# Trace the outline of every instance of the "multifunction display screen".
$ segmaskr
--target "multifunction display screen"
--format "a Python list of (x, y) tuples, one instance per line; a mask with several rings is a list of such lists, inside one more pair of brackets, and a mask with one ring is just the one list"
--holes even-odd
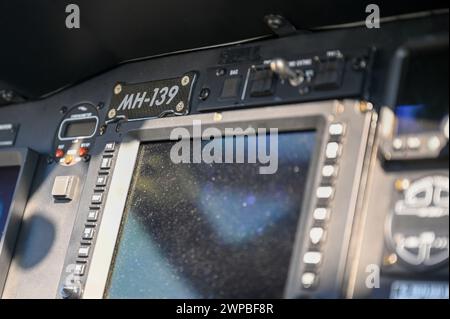
[(6, 167), (0, 167), (0, 238), (2, 237), (6, 223), (8, 214), (13, 197), (16, 184), (20, 169), (20, 166), (10, 166)]
[[(204, 163), (174, 163), (170, 155), (175, 142), (147, 143), (141, 145), (131, 186), (106, 294), (110, 298), (282, 298), (286, 282), (309, 172), (316, 146), (316, 133), (312, 131), (279, 133), (277, 145), (277, 170), (270, 174), (260, 174), (261, 163)], [(231, 140), (235, 157), (249, 153), (249, 139), (257, 139), (253, 137), (216, 137), (216, 143), (224, 145)], [(202, 141), (201, 148), (207, 147), (207, 142)], [(256, 147), (262, 147), (259, 139)]]

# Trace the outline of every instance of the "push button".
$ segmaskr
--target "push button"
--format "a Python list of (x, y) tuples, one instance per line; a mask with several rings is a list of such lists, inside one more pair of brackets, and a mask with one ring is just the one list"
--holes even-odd
[(86, 156), (89, 152), (89, 149), (86, 147), (82, 147), (78, 150), (78, 154), (81, 158), (82, 157)]
[(326, 200), (330, 200), (333, 197), (334, 193), (334, 188), (329, 186), (323, 186), (317, 188), (316, 195), (318, 199)]
[(74, 274), (79, 276), (83, 276), (85, 272), (85, 264), (76, 264), (74, 270)]
[(101, 193), (94, 193), (91, 198), (91, 203), (94, 204), (101, 204), (103, 199), (103, 194)]
[(89, 240), (93, 239), (94, 233), (94, 228), (90, 227), (86, 227), (83, 232), (83, 239), (88, 240)]
[(310, 231), (309, 236), (312, 244), (316, 245), (320, 243), (323, 239), (324, 235), (324, 229), (320, 227), (312, 227)]
[(222, 99), (226, 99), (237, 98), (239, 94), (240, 90), (241, 82), (241, 76), (235, 76), (225, 79), (220, 98)]
[(96, 222), (98, 220), (98, 216), (99, 212), (98, 210), (90, 210), (88, 214), (87, 220), (89, 221), (87, 222)]
[(101, 163), (100, 168), (106, 170), (106, 169), (110, 169), (112, 164), (112, 159), (110, 158), (103, 158)]
[(85, 258), (87, 258), (89, 256), (89, 252), (90, 248), (89, 246), (83, 246), (79, 248), (78, 253), (78, 257)]
[(72, 200), (74, 196), (75, 191), (77, 182), (77, 177), (73, 176), (57, 176), (54, 181), (53, 187), (52, 190), (52, 195), (55, 199), (68, 200)]
[(325, 152), (325, 155), (328, 160), (336, 160), (340, 155), (340, 146), (338, 143), (334, 142), (331, 142), (327, 144)]
[(336, 166), (332, 165), (325, 165), (322, 169), (322, 177), (330, 179), (331, 178), (333, 178), (337, 176), (338, 169)]
[(57, 149), (55, 152), (55, 157), (57, 158), (61, 158), (63, 157), (65, 153), (64, 154), (64, 150), (60, 149)]
[(268, 96), (273, 95), (274, 79), (274, 73), (269, 69), (264, 70), (254, 70), (252, 80), (250, 91), (250, 96), (255, 97)]
[(316, 281), (316, 274), (315, 274), (311, 272), (306, 272), (302, 275), (301, 280), (302, 286), (307, 289), (311, 288), (315, 285)]
[(108, 178), (108, 176), (106, 175), (99, 175), (97, 178), (96, 182), (96, 186), (101, 187), (102, 187), (106, 186)]
[(110, 142), (106, 144), (104, 150), (104, 152), (114, 152), (115, 150), (115, 142)]
[(336, 138), (341, 137), (343, 136), (345, 132), (345, 128), (344, 124), (340, 123), (334, 123), (329, 126), (329, 132), (330, 136)]
[(407, 145), (408, 149), (413, 150), (418, 150), (421, 146), (421, 140), (417, 137), (409, 137), (407, 140)]
[(316, 208), (313, 213), (313, 218), (317, 221), (323, 221), (327, 219), (328, 219), (329, 215), (329, 210), (326, 208)]
[(307, 264), (313, 265), (317, 265), (321, 262), (322, 258), (322, 254), (319, 252), (314, 252), (310, 251), (305, 253), (303, 258), (303, 262)]
[(67, 165), (71, 164), (73, 162), (74, 158), (72, 155), (68, 154), (64, 157), (64, 163)]
[(317, 90), (329, 90), (336, 89), (340, 87), (342, 82), (344, 62), (340, 59), (332, 59), (334, 60), (329, 60), (321, 62), (319, 64), (314, 82), (314, 88)]

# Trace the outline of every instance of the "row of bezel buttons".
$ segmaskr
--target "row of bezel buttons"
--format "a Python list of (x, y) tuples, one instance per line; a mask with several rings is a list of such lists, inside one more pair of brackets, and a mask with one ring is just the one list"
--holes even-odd
[(338, 161), (342, 153), (343, 145), (343, 139), (346, 127), (343, 123), (331, 123), (328, 128), (329, 139), (325, 149), (325, 162), (321, 169), (321, 182), (316, 191), (316, 206), (313, 212), (313, 222), (308, 233), (308, 250), (302, 255), (302, 261), (304, 268), (301, 278), (301, 283), (304, 289), (309, 289), (314, 288), (318, 283), (319, 267), (323, 260), (323, 254), (320, 248), (326, 239), (327, 223), (331, 214), (331, 203), (335, 195), (335, 189), (334, 184), (339, 172), (339, 168)]

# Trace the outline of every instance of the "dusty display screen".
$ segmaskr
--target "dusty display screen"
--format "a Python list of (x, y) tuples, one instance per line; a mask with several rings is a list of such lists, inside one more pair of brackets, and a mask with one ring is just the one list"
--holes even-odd
[(2, 236), (6, 223), (10, 206), (12, 201), (17, 180), (19, 174), (20, 168), (19, 166), (9, 166), (7, 167), (0, 167), (0, 237)]
[[(259, 174), (260, 163), (207, 163), (173, 164), (170, 154), (174, 142), (148, 143), (141, 145), (124, 215), (106, 294), (110, 298), (282, 298), (286, 282), (310, 165), (317, 144), (315, 131), (282, 133), (278, 137), (278, 168), (274, 174)], [(243, 137), (215, 139), (223, 145), (232, 138), (236, 157), (242, 149), (248, 155), (248, 139)], [(245, 147), (240, 149), (235, 146), (241, 141)], [(203, 150), (206, 142), (202, 142)]]

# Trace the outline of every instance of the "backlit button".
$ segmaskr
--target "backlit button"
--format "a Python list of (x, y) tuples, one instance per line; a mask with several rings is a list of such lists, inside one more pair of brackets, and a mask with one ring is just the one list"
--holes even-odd
[(340, 146), (339, 144), (335, 142), (332, 142), (327, 144), (325, 154), (327, 159), (329, 159), (333, 160), (338, 158), (340, 154)]
[(421, 142), (419, 138), (415, 137), (409, 137), (407, 140), (407, 147), (412, 150), (416, 150), (420, 148), (421, 144)]
[(302, 275), (301, 282), (303, 286), (303, 287), (307, 289), (313, 287), (316, 281), (316, 276), (314, 273), (310, 272), (307, 272)]
[(430, 138), (427, 143), (427, 146), (429, 150), (434, 152), (439, 150), (441, 147), (441, 143), (440, 139), (436, 136), (434, 136)]
[(335, 137), (339, 137), (344, 135), (345, 129), (344, 125), (340, 123), (334, 123), (329, 126), (329, 133), (330, 135)]
[(303, 262), (307, 264), (313, 265), (317, 265), (321, 262), (322, 258), (322, 254), (319, 252), (308, 252), (304, 254), (303, 258)]
[(106, 175), (100, 175), (99, 177), (98, 175), (96, 182), (96, 186), (97, 186), (101, 187), (106, 186), (108, 178), (108, 176)]
[(78, 155), (81, 157), (83, 157), (87, 155), (89, 151), (89, 149), (85, 147), (81, 147), (78, 152)]
[(61, 158), (63, 157), (65, 153), (64, 154), (64, 150), (60, 149), (57, 149), (55, 152), (55, 157), (57, 158)]
[(325, 165), (322, 169), (322, 176), (326, 178), (330, 178), (338, 176), (337, 175), (337, 167), (332, 165)]
[(110, 158), (103, 158), (100, 166), (101, 169), (110, 169), (111, 167), (112, 159)]
[(322, 241), (324, 233), (324, 229), (320, 227), (312, 227), (310, 231), (309, 236), (312, 244), (316, 245), (320, 243)]
[(101, 193), (94, 193), (91, 198), (91, 203), (94, 204), (101, 204), (103, 199), (103, 194)]
[(313, 213), (313, 218), (318, 221), (322, 221), (326, 220), (329, 216), (329, 210), (326, 208), (316, 208)]
[(106, 144), (104, 150), (104, 152), (114, 152), (115, 148), (115, 142), (110, 142)]
[(395, 151), (399, 151), (403, 149), (404, 148), (404, 144), (403, 140), (399, 138), (395, 138), (392, 143), (392, 146)]
[(316, 192), (316, 195), (318, 199), (326, 199), (324, 200), (330, 199), (332, 198), (334, 194), (334, 190), (333, 187), (327, 186), (322, 186), (324, 187), (319, 187)]
[(99, 214), (98, 210), (92, 210), (90, 211), (89, 211), (87, 219), (90, 222), (96, 222), (98, 219), (98, 212)]
[(85, 271), (85, 264), (76, 264), (74, 270), (74, 274), (79, 276), (83, 276)]
[(78, 256), (82, 258), (87, 258), (89, 256), (89, 252), (90, 248), (89, 246), (83, 246), (79, 248), (78, 252)]
[(83, 239), (84, 239), (88, 240), (93, 239), (94, 233), (94, 228), (90, 227), (88, 227), (84, 229), (83, 234)]

